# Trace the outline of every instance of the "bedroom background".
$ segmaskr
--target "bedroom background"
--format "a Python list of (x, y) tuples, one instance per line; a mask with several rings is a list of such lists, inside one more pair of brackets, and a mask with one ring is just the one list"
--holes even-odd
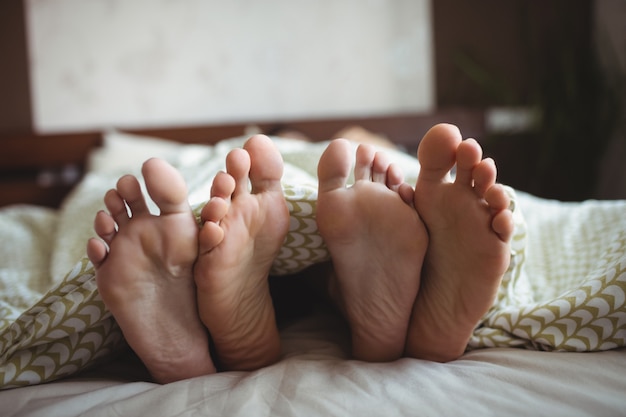
[(58, 0), (10, 0), (0, 3), (0, 92), (0, 137), (21, 132), (49, 133), (117, 128), (339, 117), (357, 115), (434, 114), (454, 108), (484, 122), (485, 136), (480, 139), (487, 153), (498, 160), (501, 181), (539, 196), (569, 200), (592, 198), (626, 198), (626, 143), (624, 112), (626, 53), (626, 4), (623, 0), (477, 1), (469, 3), (458, 0), (397, 0), (293, 2), (285, 0), (266, 2), (173, 1)]

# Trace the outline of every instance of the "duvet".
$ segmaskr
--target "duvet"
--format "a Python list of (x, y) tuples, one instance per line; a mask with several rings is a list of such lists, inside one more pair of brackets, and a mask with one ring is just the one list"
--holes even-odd
[[(91, 229), (94, 213), (103, 208), (102, 197), (121, 175), (131, 172), (138, 175), (142, 161), (151, 156), (163, 157), (179, 169), (188, 182), (191, 203), (197, 214), (208, 196), (212, 178), (223, 166), (226, 154), (232, 148), (243, 144), (244, 138), (229, 139), (212, 146), (184, 145), (115, 133), (107, 135), (104, 147), (92, 156), (88, 173), (58, 210), (27, 206), (13, 206), (0, 210), (0, 358), (0, 390), (41, 384), (73, 375), (95, 366), (122, 350), (125, 345), (121, 332), (100, 298), (95, 283), (94, 269), (84, 255), (85, 241), (94, 234)], [(511, 261), (494, 305), (477, 326), (467, 348), (470, 356), (485, 348), (518, 348), (523, 350), (580, 352), (617, 351), (626, 344), (626, 201), (593, 201), (570, 203), (542, 199), (510, 189), (516, 229), (511, 248)], [(284, 191), (291, 215), (290, 231), (272, 271), (276, 274), (291, 274), (328, 259), (328, 254), (316, 228), (315, 207), (317, 193), (316, 166), (325, 144), (275, 138), (285, 160)], [(404, 169), (409, 181), (414, 181), (419, 171), (418, 160), (401, 152), (388, 151)], [(286, 347), (285, 360), (290, 355)]]

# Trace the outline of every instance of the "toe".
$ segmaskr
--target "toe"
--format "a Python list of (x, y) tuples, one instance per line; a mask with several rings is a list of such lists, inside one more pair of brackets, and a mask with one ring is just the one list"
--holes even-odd
[(97, 270), (104, 262), (106, 258), (107, 254), (107, 248), (103, 242), (95, 238), (92, 238), (88, 240), (86, 251), (88, 259), (90, 260)]
[(139, 183), (136, 177), (129, 175), (127, 175), (122, 177), (118, 180), (116, 188), (120, 196), (125, 202), (133, 216), (142, 215), (149, 213), (149, 210), (144, 197)]
[(495, 215), (492, 220), (492, 228), (494, 231), (503, 242), (509, 242), (512, 237), (514, 229), (514, 223), (512, 213), (510, 210), (502, 210)]
[(249, 175), (253, 193), (257, 193), (267, 191), (283, 191), (280, 183), (283, 173), (283, 159), (278, 149), (270, 138), (264, 135), (255, 135), (248, 140), (244, 146), (250, 157), (250, 171)]
[(431, 182), (449, 182), (449, 172), (456, 162), (456, 151), (461, 141), (461, 135), (459, 130), (456, 126), (447, 124), (438, 124), (430, 129), (426, 134), (420, 143), (417, 156), (420, 163), (420, 167), (419, 180)]
[(228, 211), (230, 205), (228, 201), (223, 198), (219, 197), (212, 197), (204, 206), (201, 212), (201, 218), (203, 222), (211, 222), (218, 223), (227, 215)]
[(208, 221), (218, 223), (226, 216), (229, 208), (230, 207), (231, 197), (235, 190), (236, 182), (232, 176), (224, 172), (218, 172), (213, 181), (211, 189), (211, 199), (206, 203), (201, 212), (201, 218), (204, 223)]
[(510, 203), (510, 198), (503, 186), (496, 184), (487, 189), (484, 194), (484, 198), (493, 214), (492, 223), (492, 228), (503, 242), (507, 242), (511, 239), (514, 229), (514, 225), (512, 213), (509, 209)]
[(323, 153), (320, 159), (318, 166), (319, 192), (322, 193), (345, 187), (350, 173), (351, 165), (351, 147), (349, 142), (344, 139), (335, 139), (329, 145)]
[(386, 185), (388, 181), (388, 173), (391, 163), (387, 154), (380, 152), (376, 152), (375, 155), (372, 166), (372, 181)]
[(496, 211), (500, 211), (508, 209), (510, 205), (510, 197), (506, 192), (503, 186), (499, 184), (494, 184), (484, 193), (484, 197), (491, 210)]
[(123, 227), (129, 220), (129, 215), (126, 204), (123, 199), (120, 195), (117, 190), (111, 189), (105, 194), (104, 198), (104, 202), (107, 209), (110, 214), (119, 227)]
[(202, 227), (199, 232), (198, 237), (198, 249), (200, 254), (204, 254), (209, 252), (221, 243), (225, 236), (224, 231), (217, 223), (211, 222), (206, 222)]
[(369, 145), (362, 145), (364, 144), (358, 146), (356, 153), (356, 159), (354, 171), (355, 181), (359, 181), (363, 180), (367, 181), (371, 181), (373, 177), (373, 167), (376, 153), (373, 147)]
[(413, 188), (408, 184), (406, 183), (401, 183), (397, 191), (400, 196), (404, 202), (410, 206), (414, 207), (415, 192)]
[(490, 158), (486, 158), (476, 165), (472, 171), (472, 175), (474, 183), (474, 190), (479, 197), (483, 197), (486, 192), (496, 183), (496, 169), (495, 162)]
[(236, 184), (234, 178), (230, 175), (222, 171), (215, 176), (212, 184), (211, 191), (211, 197), (219, 197), (223, 199), (229, 199), (235, 189)]
[(456, 155), (457, 161), (457, 167), (455, 183), (464, 185), (465, 186), (472, 186), (474, 181), (473, 172), (476, 165), (480, 163), (482, 156), (482, 150), (478, 143), (473, 139), (467, 139), (458, 146)]
[(396, 192), (400, 186), (400, 185), (404, 183), (404, 174), (401, 168), (397, 164), (391, 163), (393, 164), (389, 164), (386, 174), (385, 184), (386, 184), (388, 188)]
[(249, 180), (250, 166), (251, 162), (249, 153), (242, 149), (234, 149), (228, 153), (226, 160), (226, 167), (228, 174), (234, 179), (234, 188), (232, 194), (233, 198), (243, 193), (249, 193)]
[(162, 214), (177, 213), (191, 211), (187, 199), (187, 187), (183, 178), (179, 172), (173, 167), (163, 160), (154, 158), (145, 162), (142, 168), (142, 172), (145, 179), (147, 189), (150, 196), (159, 208)]
[(108, 214), (103, 211), (99, 211), (96, 215), (94, 222), (94, 230), (99, 237), (107, 244), (110, 245), (116, 232), (116, 227), (114, 219)]

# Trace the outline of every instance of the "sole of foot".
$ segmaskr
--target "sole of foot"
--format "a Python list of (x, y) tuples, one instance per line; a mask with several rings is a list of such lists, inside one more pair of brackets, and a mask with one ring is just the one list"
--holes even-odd
[[(461, 356), (474, 329), (481, 318), (493, 304), (501, 279), (509, 264), (510, 250), (509, 242), (513, 232), (512, 214), (508, 209), (510, 201), (503, 187), (496, 183), (496, 168), (492, 159), (482, 159), (482, 149), (474, 139), (462, 140), (459, 129), (452, 125), (442, 124), (434, 127), (425, 135), (418, 149), (420, 171), (415, 189), (414, 203), (428, 230), (430, 242), (425, 258), (421, 287), (413, 312), (407, 343), (407, 355), (418, 358), (446, 362)], [(456, 164), (456, 177), (452, 181), (450, 171)]]

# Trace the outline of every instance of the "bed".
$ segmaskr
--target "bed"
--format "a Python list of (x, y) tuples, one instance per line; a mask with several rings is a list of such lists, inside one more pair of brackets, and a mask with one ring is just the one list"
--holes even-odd
[[(292, 216), (292, 241), (307, 241), (316, 193), (315, 164), (328, 139), (347, 126), (358, 125), (389, 138), (405, 151), (388, 150), (413, 178), (419, 170), (412, 157), (420, 136), (434, 123), (445, 120), (459, 125), (465, 135), (479, 137), (485, 133), (480, 113), (452, 111), (435, 114), (270, 123), (257, 123), (44, 135), (14, 135), (2, 139), (0, 233), (2, 244), (0, 263), (0, 409), (5, 416), (220, 415), (473, 415), (626, 416), (626, 226), (626, 201), (592, 201), (565, 203), (516, 192), (516, 231), (508, 277), (495, 305), (473, 336), (467, 352), (458, 360), (445, 364), (405, 358), (391, 363), (365, 363), (349, 359), (350, 343), (346, 325), (336, 313), (323, 304), (312, 303), (305, 312), (281, 325), (282, 359), (274, 365), (254, 372), (223, 372), (164, 385), (152, 383), (140, 361), (126, 348), (121, 334), (96, 292), (91, 265), (84, 258), (84, 243), (90, 237), (93, 214), (102, 207), (101, 197), (122, 173), (137, 173), (142, 160), (152, 156), (163, 157), (179, 168), (189, 182), (191, 206), (201, 207), (214, 173), (220, 168), (227, 151), (256, 131), (272, 135), (284, 156), (286, 167), (284, 185)], [(273, 272), (289, 276), (326, 258), (323, 245), (297, 245), (283, 250)], [(313, 143), (283, 137), (286, 131), (296, 131), (314, 139)]]

